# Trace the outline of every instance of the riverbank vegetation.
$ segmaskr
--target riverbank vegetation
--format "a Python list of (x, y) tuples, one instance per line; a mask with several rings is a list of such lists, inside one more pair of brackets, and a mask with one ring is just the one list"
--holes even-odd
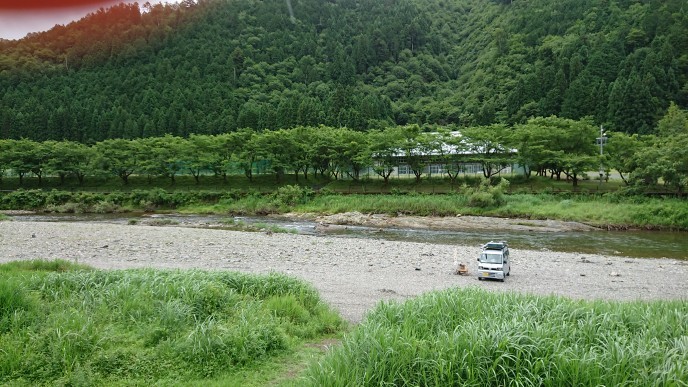
[(478, 289), (453, 289), (428, 294), (403, 302), (388, 302), (380, 305), (368, 315), (366, 319), (320, 362), (311, 365), (306, 379), (311, 386), (390, 385), (478, 386), (495, 385), (674, 385), (688, 379), (688, 303), (681, 301), (630, 302), (576, 301), (559, 297), (549, 297), (490, 292)]
[[(434, 183), (419, 191), (411, 190), (415, 185), (405, 182), (385, 193), (341, 193), (326, 186), (317, 192), (309, 187), (294, 185), (274, 186), (273, 190), (257, 191), (228, 190), (224, 191), (189, 191), (182, 189), (169, 191), (159, 188), (109, 192), (22, 190), (0, 193), (0, 210), (31, 210), (47, 212), (66, 213), (158, 212), (173, 211), (189, 213), (252, 215), (263, 215), (293, 213), (312, 214), (332, 214), (356, 211), (363, 213), (382, 213), (394, 215), (441, 216), (476, 215), (532, 219), (554, 219), (580, 222), (607, 229), (627, 229), (632, 228), (674, 230), (688, 230), (688, 205), (684, 199), (664, 197), (626, 196), (616, 193), (584, 194), (568, 191), (554, 192), (550, 189), (538, 194), (529, 193), (529, 186), (507, 185), (507, 179), (496, 185), (490, 185), (484, 180), (470, 179), (455, 188), (448, 183)], [(226, 226), (242, 229), (240, 224), (230, 224)]]
[(278, 274), (261, 276), (226, 272), (143, 270), (101, 271), (64, 261), (44, 261), (9, 262), (0, 267), (0, 384), (26, 385), (41, 384), (88, 385), (197, 384), (211, 382), (221, 385), (263, 384), (256, 380), (277, 377), (292, 356), (304, 360), (303, 344), (341, 333), (345, 325), (340, 317), (325, 305), (312, 287), (298, 280)]
[(627, 229), (632, 228), (678, 230), (688, 230), (688, 206), (684, 200), (672, 199), (627, 199), (610, 196), (597, 197), (544, 194), (532, 195), (528, 194), (504, 195), (502, 205), (485, 207), (471, 203), (471, 195), (399, 195), (385, 196), (363, 195), (331, 196), (317, 197), (307, 204), (295, 208), (300, 212), (333, 213), (352, 211), (367, 213), (381, 212), (391, 214), (430, 216), (446, 216), (469, 215), (533, 219), (552, 219), (580, 222), (607, 229)]

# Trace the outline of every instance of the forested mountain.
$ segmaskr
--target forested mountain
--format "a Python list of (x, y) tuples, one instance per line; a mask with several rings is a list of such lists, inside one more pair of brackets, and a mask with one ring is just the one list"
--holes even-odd
[(683, 0), (499, 0), (209, 0), (197, 2), (188, 0), (177, 6), (146, 5), (141, 12), (137, 7), (122, 5), (97, 12), (81, 21), (16, 41), (0, 41), (0, 138), (62, 139), (90, 142), (119, 137), (132, 138), (164, 135), (217, 134), (244, 128), (259, 130), (324, 125), (362, 130), (408, 124), (474, 126), (496, 123), (515, 124), (537, 116), (555, 116), (576, 119), (586, 116), (614, 131), (651, 134), (673, 100), (679, 108), (688, 108), (688, 4)]

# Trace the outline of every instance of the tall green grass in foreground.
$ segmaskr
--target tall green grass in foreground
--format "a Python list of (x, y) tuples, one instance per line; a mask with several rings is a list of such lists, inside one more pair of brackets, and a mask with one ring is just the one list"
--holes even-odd
[(343, 321), (321, 301), (317, 292), (309, 284), (278, 274), (259, 276), (227, 272), (130, 270), (120, 271), (101, 271), (72, 266), (65, 262), (33, 261), (0, 265), (0, 384), (27, 385), (122, 385), (183, 384), (194, 381), (217, 378), (289, 353), (302, 341), (340, 332)]
[(688, 382), (688, 301), (627, 303), (574, 301), (566, 298), (493, 293), (473, 288), (430, 293), (403, 303), (392, 302), (380, 304), (351, 334), (320, 363), (312, 365), (307, 372), (309, 384), (315, 386), (507, 386), (686, 386)]

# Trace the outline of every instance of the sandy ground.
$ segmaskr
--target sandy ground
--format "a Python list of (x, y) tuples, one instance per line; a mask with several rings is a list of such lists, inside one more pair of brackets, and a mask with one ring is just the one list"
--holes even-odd
[[(325, 236), (256, 233), (166, 226), (126, 225), (99, 223), (72, 223), (0, 221), (0, 262), (31, 259), (66, 259), (104, 269), (143, 268), (190, 268), (237, 271), (255, 273), (281, 272), (303, 279), (313, 284), (327, 301), (349, 321), (356, 323), (381, 300), (402, 300), (436, 289), (475, 286), (494, 291), (512, 291), (546, 295), (554, 294), (584, 299), (604, 299), (617, 300), (688, 299), (688, 262), (665, 259), (639, 259), (598, 255), (511, 249), (512, 275), (504, 282), (478, 281), (476, 277), (478, 246), (452, 246), (427, 243), (398, 242)], [(461, 276), (454, 274), (459, 262), (468, 263), (469, 275)]]

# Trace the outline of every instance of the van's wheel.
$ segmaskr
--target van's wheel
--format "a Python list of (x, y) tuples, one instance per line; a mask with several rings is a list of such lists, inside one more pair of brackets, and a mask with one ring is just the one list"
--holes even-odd
[(510, 271), (505, 275), (510, 276)]
[(505, 278), (503, 278), (499, 281), (504, 282), (505, 280)]

